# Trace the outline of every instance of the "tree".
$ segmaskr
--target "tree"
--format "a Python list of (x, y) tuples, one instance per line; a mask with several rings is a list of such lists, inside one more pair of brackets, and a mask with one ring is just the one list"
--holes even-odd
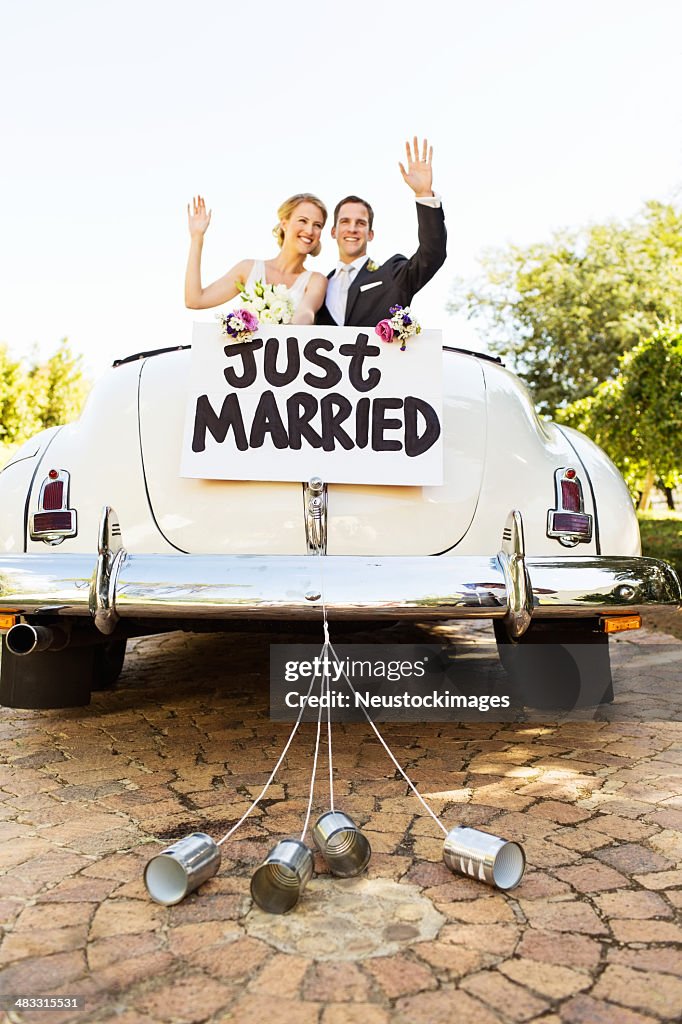
[(34, 365), (28, 372), (29, 387), (39, 420), (43, 428), (59, 425), (69, 422), (77, 417), (90, 387), (83, 375), (81, 355), (74, 356), (68, 341), (65, 337), (59, 344), (57, 351), (43, 364)]
[(0, 348), (0, 445), (7, 446), (21, 442), (41, 428), (31, 403), (27, 387), (26, 375), (20, 362), (12, 359), (4, 343)]
[(458, 281), (450, 311), (464, 311), (483, 322), (490, 349), (508, 357), (530, 386), (540, 411), (551, 414), (565, 403), (591, 395), (595, 387), (618, 372), (619, 357), (657, 329), (661, 321), (682, 320), (682, 210), (652, 200), (637, 217), (624, 224), (610, 223), (555, 234), (549, 242), (494, 251), (482, 257), (483, 277), (470, 288)]
[(673, 487), (682, 475), (682, 329), (673, 324), (661, 328), (620, 358), (618, 376), (598, 386), (593, 396), (576, 401), (557, 413), (557, 419), (588, 434), (606, 451), (618, 466), (632, 490), (640, 493), (639, 508), (648, 508), (652, 489), (659, 478), (666, 487)]
[(82, 357), (73, 355), (67, 339), (62, 339), (55, 353), (44, 363), (33, 362), (26, 370), (21, 362), (11, 358), (6, 345), (0, 345), (0, 451), (6, 459), (11, 450), (44, 428), (66, 423), (78, 416), (89, 387), (82, 370)]

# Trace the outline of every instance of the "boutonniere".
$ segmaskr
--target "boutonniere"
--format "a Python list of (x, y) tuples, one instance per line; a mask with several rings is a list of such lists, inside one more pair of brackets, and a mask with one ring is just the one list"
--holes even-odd
[(366, 264), (366, 270), (371, 273), (376, 272), (380, 267), (370, 259)]

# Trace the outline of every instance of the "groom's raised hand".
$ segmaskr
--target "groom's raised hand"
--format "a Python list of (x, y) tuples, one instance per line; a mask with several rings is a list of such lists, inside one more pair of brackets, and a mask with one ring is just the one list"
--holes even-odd
[(413, 147), (411, 151), (409, 141), (405, 142), (407, 170), (400, 161), (399, 167), (404, 180), (414, 192), (417, 197), (433, 196), (432, 185), (432, 164), (433, 146), (429, 147), (426, 139), (423, 140), (422, 151), (420, 156), (418, 139), (415, 135), (413, 139)]

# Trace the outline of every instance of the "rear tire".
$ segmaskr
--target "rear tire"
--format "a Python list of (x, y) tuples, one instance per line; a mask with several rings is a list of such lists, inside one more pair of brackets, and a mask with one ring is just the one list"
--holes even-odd
[(502, 621), (494, 619), (494, 630), (501, 662), (513, 685), (515, 694), (526, 705), (539, 709), (590, 707), (612, 702), (614, 697), (607, 635), (599, 630), (598, 619), (533, 621), (521, 637), (513, 638)]
[(96, 691), (110, 690), (115, 687), (123, 667), (126, 650), (126, 638), (115, 638), (94, 647), (92, 689)]

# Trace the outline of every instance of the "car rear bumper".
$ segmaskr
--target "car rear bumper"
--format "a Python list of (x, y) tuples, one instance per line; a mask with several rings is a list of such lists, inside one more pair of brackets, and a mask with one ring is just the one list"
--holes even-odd
[(680, 580), (669, 564), (651, 558), (578, 556), (524, 558), (519, 564), (528, 593), (519, 595), (504, 551), (490, 557), (454, 556), (369, 558), (332, 556), (188, 555), (128, 554), (121, 550), (104, 563), (101, 556), (52, 552), (0, 558), (0, 611), (21, 615), (92, 616), (102, 632), (111, 632), (119, 618), (233, 619), (237, 618), (306, 619), (322, 617), (323, 602), (331, 618), (408, 618), (425, 620), (455, 618), (509, 618), (525, 607), (531, 618), (558, 616), (580, 617), (631, 612), (649, 605), (682, 603)]
[(102, 512), (95, 555), (50, 551), (12, 556), (0, 559), (0, 612), (26, 616), (91, 616), (100, 633), (112, 634), (120, 618), (177, 620), (292, 619), (321, 619), (325, 609), (331, 618), (408, 618), (418, 620), (464, 618), (503, 618), (512, 636), (521, 636), (533, 619), (557, 616), (580, 618), (601, 614), (628, 613), (649, 605), (682, 603), (681, 581), (669, 564), (655, 559), (636, 557), (567, 556), (526, 558), (522, 518), (516, 509), (508, 514), (498, 554), (490, 556), (402, 556), (376, 558), (324, 555), (248, 555), (130, 554), (125, 550), (116, 512), (107, 505)]

